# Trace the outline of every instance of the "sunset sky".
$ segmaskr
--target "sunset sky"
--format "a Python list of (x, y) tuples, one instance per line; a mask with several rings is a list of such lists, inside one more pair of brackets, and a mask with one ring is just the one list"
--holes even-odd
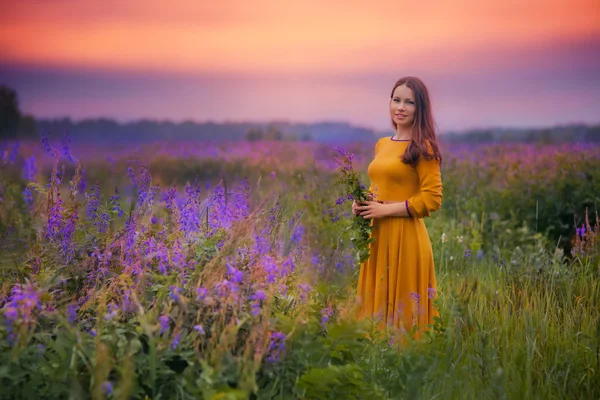
[(572, 123), (600, 123), (600, 0), (517, 0), (495, 1), (433, 0), (420, 2), (378, 1), (276, 0), (216, 1), (101, 0), (22, 0), (0, 4), (0, 82), (18, 90), (22, 111), (41, 117), (69, 116), (76, 119), (105, 116), (128, 122), (142, 118), (223, 122), (285, 120), (292, 122), (342, 121), (379, 130), (389, 128), (388, 98), (394, 82), (403, 75), (420, 76), (430, 89), (437, 124), (443, 131), (492, 126), (543, 126)]

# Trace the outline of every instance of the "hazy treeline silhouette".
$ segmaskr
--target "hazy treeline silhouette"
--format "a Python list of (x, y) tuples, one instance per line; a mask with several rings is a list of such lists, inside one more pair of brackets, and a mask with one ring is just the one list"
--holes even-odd
[[(42, 132), (60, 136), (67, 134), (74, 141), (114, 143), (166, 140), (178, 141), (189, 140), (216, 141), (247, 140), (251, 141), (268, 140), (314, 141), (326, 143), (361, 142), (371, 143), (376, 138), (387, 135), (392, 135), (393, 131), (378, 131), (341, 122), (301, 123), (293, 123), (285, 121), (276, 121), (263, 123), (241, 122), (226, 122), (222, 123), (186, 121), (181, 122), (146, 120), (123, 123), (107, 118), (86, 119), (75, 121), (68, 117), (53, 119), (36, 119), (30, 115), (24, 115), (19, 108), (18, 96), (16, 91), (4, 85), (0, 85), (0, 139), (25, 139), (39, 137)], [(441, 141), (451, 144), (476, 144), (513, 142), (534, 143), (600, 142), (600, 125), (589, 126), (581, 124), (538, 129), (502, 128), (494, 128), (474, 130), (463, 132), (441, 132)]]

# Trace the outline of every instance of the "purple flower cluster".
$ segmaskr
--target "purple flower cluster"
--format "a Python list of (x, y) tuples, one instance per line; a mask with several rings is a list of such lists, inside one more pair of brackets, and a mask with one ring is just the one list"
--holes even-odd
[(299, 296), (302, 303), (306, 303), (308, 295), (312, 289), (310, 285), (307, 283), (300, 283), (298, 284)]
[(285, 342), (286, 336), (284, 333), (275, 331), (271, 335), (269, 345), (267, 351), (267, 361), (273, 363), (281, 360), (284, 355), (285, 351)]
[(173, 285), (171, 285), (170, 288), (169, 295), (174, 302), (179, 302), (181, 293), (182, 293), (183, 288)]
[(171, 343), (171, 347), (172, 349), (176, 349), (179, 345), (181, 337), (181, 333), (177, 333), (173, 338)]
[(99, 213), (100, 204), (101, 198), (100, 186), (98, 182), (90, 188), (90, 194), (85, 194), (88, 200), (87, 209), (87, 217), (101, 233), (105, 232), (108, 227), (110, 221), (110, 217), (108, 213), (104, 212)]
[(167, 210), (173, 210), (174, 207), (176, 207), (175, 200), (177, 195), (177, 191), (176, 187), (173, 187), (170, 189), (164, 194), (163, 199), (164, 202)]
[(13, 165), (16, 161), (17, 157), (19, 153), (20, 143), (19, 141), (15, 141), (10, 149), (7, 153), (6, 149), (8, 146), (8, 144), (5, 140), (0, 148), (0, 155), (2, 156), (1, 163), (2, 165), (7, 164)]
[(209, 294), (208, 289), (207, 289), (203, 287), (200, 287), (196, 288), (196, 301), (201, 301), (205, 299), (208, 295)]
[(118, 315), (119, 307), (113, 302), (112, 302), (107, 305), (107, 311), (105, 315), (104, 314), (104, 319), (107, 321), (111, 320), (117, 316)]
[(331, 222), (335, 222), (339, 220), (340, 219), (340, 215), (330, 206), (329, 206), (324, 210), (323, 209), (322, 214), (327, 216), (330, 218)]
[(33, 322), (33, 319), (35, 310), (41, 310), (41, 296), (33, 285), (29, 284), (30, 285), (15, 285), (12, 289), (7, 301), (2, 310), (7, 323), (8, 338), (11, 343), (15, 341), (14, 328), (15, 327), (21, 324), (29, 324)]
[(265, 255), (262, 261), (263, 265), (263, 266), (267, 274), (267, 282), (269, 283), (273, 283), (276, 281), (279, 274), (279, 268), (275, 260), (269, 255)]
[(63, 228), (64, 224), (63, 217), (63, 203), (60, 197), (60, 192), (57, 191), (56, 198), (52, 206), (49, 211), (47, 216), (48, 218), (47, 222), (46, 227), (45, 237), (50, 240), (59, 240), (61, 236), (61, 232)]
[(169, 318), (167, 315), (163, 315), (159, 317), (160, 329), (160, 333), (158, 334), (163, 335), (169, 328)]
[(35, 182), (36, 181), (36, 177), (38, 170), (36, 164), (36, 159), (34, 155), (30, 156), (30, 157), (25, 159), (25, 162), (23, 168), (23, 173), (22, 175), (24, 179), (31, 182)]
[(428, 290), (428, 298), (431, 299), (435, 297), (436, 293), (437, 293), (435, 288), (429, 287)]
[(321, 310), (321, 323), (324, 327), (330, 320), (330, 318), (334, 315), (334, 311), (332, 305), (330, 304), (325, 308)]
[(22, 194), (23, 194), (23, 199), (30, 209), (33, 209), (34, 202), (33, 193), (30, 187), (29, 186), (25, 188)]
[(64, 154), (67, 159), (73, 163), (75, 163), (74, 159), (70, 153), (69, 145), (71, 141), (67, 134), (65, 134), (61, 140), (62, 147)]
[(74, 325), (75, 322), (77, 317), (77, 310), (78, 308), (76, 304), (72, 304), (72, 303), (68, 305), (66, 314), (67, 314), (69, 324)]
[(418, 305), (420, 303), (420, 299), (421, 297), (419, 293), (415, 292), (411, 292), (410, 294), (410, 298), (414, 301), (414, 303)]
[(121, 208), (120, 205), (120, 201), (121, 197), (120, 195), (117, 187), (115, 187), (115, 192), (110, 198), (110, 200), (109, 207), (111, 211), (117, 213), (118, 217), (122, 217), (124, 212)]
[(243, 272), (237, 269), (230, 264), (228, 262), (226, 265), (227, 273), (230, 279), (230, 281), (236, 284), (241, 284), (243, 280), (244, 276)]
[(198, 324), (194, 326), (194, 330), (199, 334), (203, 336), (205, 335), (205, 331), (203, 326)]
[(261, 302), (265, 301), (266, 300), (266, 296), (265, 292), (261, 290), (257, 290), (251, 297), (250, 295), (251, 305), (250, 303), (251, 311), (251, 315), (255, 317), (259, 315), (260, 313), (260, 308)]
[(294, 245), (298, 245), (302, 242), (306, 229), (303, 224), (298, 224), (294, 230), (291, 237), (291, 243)]
[(41, 133), (41, 140), (43, 145), (46, 152), (50, 153), (51, 151), (51, 147), (49, 143), (48, 134), (48, 133), (44, 131), (44, 132)]
[(235, 200), (233, 204), (232, 217), (235, 220), (240, 220), (246, 218), (249, 214), (250, 211), (249, 202), (248, 203), (250, 188), (248, 178), (244, 178), (238, 185), (236, 189), (235, 196)]
[[(199, 231), (201, 225), (200, 216), (200, 203), (199, 199), (200, 189), (197, 181), (191, 186), (188, 181), (185, 188), (186, 195), (180, 207), (180, 226), (186, 237), (194, 233)], [(167, 208), (173, 209), (173, 201), (174, 195), (172, 191), (169, 191), (165, 197), (165, 201), (167, 204)]]

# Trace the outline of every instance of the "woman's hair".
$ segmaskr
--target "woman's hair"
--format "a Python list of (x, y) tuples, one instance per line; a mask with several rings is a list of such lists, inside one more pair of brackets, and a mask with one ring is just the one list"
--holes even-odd
[[(398, 80), (392, 89), (390, 98), (393, 98), (394, 91), (398, 86), (405, 85), (412, 90), (414, 95), (416, 108), (415, 117), (413, 123), (412, 139), (406, 150), (402, 156), (402, 160), (405, 164), (416, 165), (421, 155), (428, 159), (434, 159), (439, 160), (441, 165), (442, 158), (437, 141), (435, 130), (431, 104), (427, 88), (419, 78), (408, 76)], [(392, 125), (395, 131), (398, 125), (392, 120)]]

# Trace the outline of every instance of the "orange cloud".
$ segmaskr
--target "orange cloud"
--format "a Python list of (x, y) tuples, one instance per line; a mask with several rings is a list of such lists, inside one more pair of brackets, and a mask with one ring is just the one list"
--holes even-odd
[(519, 46), (553, 40), (593, 37), (600, 36), (600, 3), (596, 0), (576, 0), (568, 4), (563, 0), (509, 1), (495, 2), (443, 0), (409, 4), (393, 1), (330, 3), (319, 1), (286, 2), (278, 0), (240, 1), (210, 4), (206, 2), (173, 0), (166, 6), (157, 0), (97, 1), (58, 0), (54, 1), (24, 0), (5, 6), (0, 16), (0, 47), (6, 62), (40, 65), (93, 67), (106, 69), (181, 72), (287, 73), (385, 71), (399, 67), (440, 68), (440, 60), (445, 60), (444, 68), (463, 68), (477, 61), (473, 54), (477, 48), (492, 52), (495, 47)]

